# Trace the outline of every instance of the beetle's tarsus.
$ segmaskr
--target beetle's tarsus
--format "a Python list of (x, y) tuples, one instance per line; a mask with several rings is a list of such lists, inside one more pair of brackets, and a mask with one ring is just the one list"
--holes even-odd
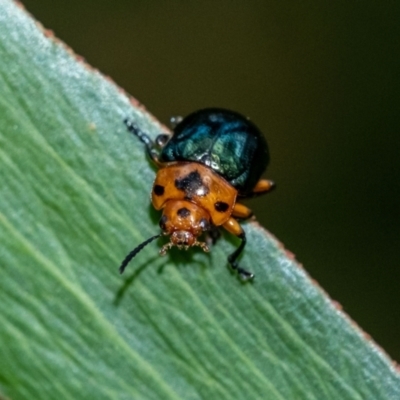
[(232, 269), (237, 272), (240, 279), (245, 282), (245, 281), (249, 281), (253, 279), (255, 275), (252, 273), (240, 267), (239, 266), (237, 262), (231, 262), (228, 256), (228, 260)]
[(181, 116), (171, 116), (170, 121), (170, 125), (173, 130), (183, 119), (183, 117)]
[(246, 244), (246, 238), (244, 230), (238, 237), (242, 240), (242, 241), (240, 245), (232, 254), (228, 256), (228, 261), (232, 269), (236, 271), (241, 279), (241, 280), (246, 281), (252, 280), (254, 278), (254, 274), (242, 268), (238, 265), (237, 259), (242, 252)]

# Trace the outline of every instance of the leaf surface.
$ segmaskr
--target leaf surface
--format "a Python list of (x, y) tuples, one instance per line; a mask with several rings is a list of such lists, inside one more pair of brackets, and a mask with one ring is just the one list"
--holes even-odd
[(145, 156), (143, 146), (127, 132), (122, 121), (127, 116), (153, 137), (165, 129), (109, 80), (77, 59), (70, 50), (42, 30), (19, 6), (8, 0), (0, 0), (0, 269), (0, 392), (9, 399), (319, 399), (400, 399), (400, 378), (395, 366), (330, 300), (274, 238), (254, 222), (244, 224), (249, 243), (240, 262), (257, 275), (253, 284), (241, 284), (227, 269), (226, 257), (238, 243), (226, 234), (208, 255), (195, 248), (187, 253), (173, 249), (164, 259), (157, 255), (162, 239), (145, 248), (121, 277), (118, 272), (119, 263), (133, 247), (158, 232), (158, 214), (150, 207), (149, 192), (155, 172)]

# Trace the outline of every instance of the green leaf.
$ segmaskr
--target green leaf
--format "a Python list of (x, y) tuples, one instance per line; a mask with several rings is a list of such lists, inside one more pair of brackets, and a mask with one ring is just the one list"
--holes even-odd
[(161, 240), (146, 247), (129, 266), (125, 275), (119, 275), (118, 266), (126, 254), (139, 243), (158, 232), (158, 214), (150, 207), (149, 192), (155, 173), (145, 156), (142, 144), (127, 132), (122, 121), (127, 116), (152, 136), (165, 130), (142, 108), (111, 82), (81, 62), (65, 47), (45, 32), (16, 4), (8, 0), (0, 0), (0, 269), (0, 394), (11, 399), (357, 399), (400, 399), (400, 378), (395, 366), (330, 300), (274, 238), (254, 222), (243, 224), (249, 240), (241, 263), (256, 273), (254, 284), (243, 284), (228, 271), (226, 257), (238, 243), (226, 234), (208, 255), (196, 249), (185, 252), (173, 250), (164, 258), (157, 255)]

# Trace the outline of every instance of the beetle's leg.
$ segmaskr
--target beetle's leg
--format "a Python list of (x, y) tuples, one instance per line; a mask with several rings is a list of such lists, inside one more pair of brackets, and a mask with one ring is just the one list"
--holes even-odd
[(211, 248), (211, 246), (216, 244), (217, 240), (221, 237), (221, 233), (219, 229), (215, 226), (212, 225), (208, 231), (206, 233), (205, 241)]
[(253, 214), (252, 210), (246, 206), (240, 203), (236, 203), (233, 208), (232, 212), (232, 216), (236, 218), (242, 219), (246, 219), (250, 218)]
[(150, 158), (159, 166), (162, 164), (159, 160), (155, 142), (145, 133), (138, 128), (131, 120), (125, 118), (124, 122), (128, 130), (138, 138), (141, 142), (145, 144), (147, 152)]
[(264, 179), (260, 179), (255, 186), (249, 196), (245, 196), (248, 197), (253, 197), (267, 193), (274, 189), (276, 185), (273, 181)]
[(240, 225), (234, 218), (230, 218), (228, 221), (223, 224), (223, 227), (229, 232), (235, 235), (241, 239), (241, 243), (237, 249), (230, 255), (228, 257), (228, 261), (232, 268), (238, 271), (240, 277), (244, 280), (251, 280), (254, 276), (254, 274), (242, 268), (238, 265), (237, 259), (243, 250), (246, 244), (246, 237), (244, 231)]

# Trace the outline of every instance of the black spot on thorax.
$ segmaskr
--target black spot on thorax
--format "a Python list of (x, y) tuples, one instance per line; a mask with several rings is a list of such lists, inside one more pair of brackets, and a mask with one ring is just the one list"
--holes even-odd
[(228, 210), (229, 206), (227, 203), (220, 201), (221, 202), (216, 202), (214, 205), (215, 210), (219, 212), (226, 212)]
[(186, 208), (185, 207), (178, 209), (177, 214), (177, 215), (182, 218), (186, 218), (190, 215), (190, 211)]
[(206, 195), (209, 193), (209, 189), (202, 181), (200, 173), (197, 170), (192, 172), (180, 179), (175, 179), (175, 187), (179, 190), (185, 192), (185, 198), (189, 199), (189, 200), (193, 198), (193, 196), (197, 196), (201, 197)]
[(164, 193), (164, 187), (160, 185), (155, 185), (153, 189), (154, 193), (158, 196), (162, 196)]

